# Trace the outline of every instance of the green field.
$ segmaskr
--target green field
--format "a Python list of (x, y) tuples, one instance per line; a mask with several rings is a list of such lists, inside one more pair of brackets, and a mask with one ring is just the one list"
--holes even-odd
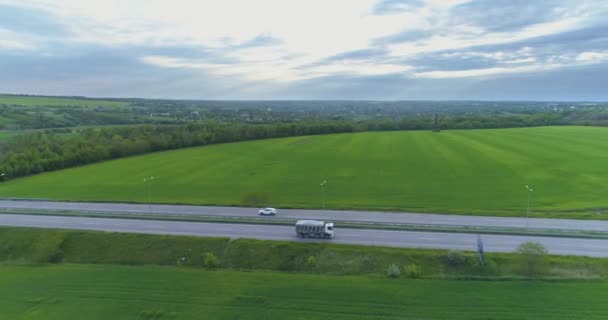
[[(526, 184), (534, 189), (531, 200), (531, 216), (550, 216), (603, 218), (602, 211), (608, 207), (608, 128), (588, 127), (538, 127), (540, 128), (446, 131), (439, 133), (416, 131), (394, 132), (373, 132), (300, 137), (242, 142), (150, 154), (18, 179), (0, 185), (0, 196), (42, 198), (61, 200), (125, 201), (145, 202), (148, 198), (148, 191), (143, 179), (152, 175), (156, 178), (149, 187), (151, 202), (229, 205), (241, 205), (245, 194), (255, 191), (267, 192), (271, 198), (269, 205), (280, 207), (320, 208), (324, 197), (327, 208), (345, 208), (510, 215), (519, 216), (524, 214), (527, 201)], [(327, 180), (325, 191), (320, 186), (321, 180)]]
[(19, 132), (11, 131), (0, 131), (0, 140), (8, 140), (8, 139), (13, 137), (17, 135), (18, 133)]
[(607, 319), (608, 305), (604, 304), (608, 286), (607, 282), (572, 282), (508, 281), (504, 282), (388, 279), (381, 277), (348, 276), (344, 277), (256, 272), (204, 271), (186, 268), (71, 265), (38, 267), (18, 266), (0, 266), (0, 307), (2, 319), (82, 319), (85, 314), (87, 319), (347, 319), (533, 319)]
[(61, 98), (47, 97), (25, 96), (0, 95), (0, 105), (4, 104), (9, 105), (39, 106), (71, 106), (94, 107), (98, 106), (109, 107), (125, 107), (129, 105), (127, 102), (102, 100), (82, 99)]

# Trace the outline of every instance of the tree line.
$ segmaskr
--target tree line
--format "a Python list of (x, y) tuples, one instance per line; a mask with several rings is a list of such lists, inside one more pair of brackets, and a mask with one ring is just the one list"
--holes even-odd
[[(198, 122), (185, 125), (143, 125), (123, 127), (104, 127), (80, 129), (58, 129), (21, 135), (0, 144), (0, 174), (5, 173), (0, 179), (7, 179), (83, 165), (95, 162), (158, 151), (228, 142), (307, 135), (372, 131), (411, 130), (433, 130), (433, 117), (425, 116), (397, 119), (380, 119), (361, 121), (350, 121), (336, 120), (262, 124), (246, 124), (207, 122)], [(499, 128), (566, 124), (561, 117), (550, 114), (534, 114), (530, 115), (496, 116), (452, 116), (440, 118), (440, 128), (447, 129)]]

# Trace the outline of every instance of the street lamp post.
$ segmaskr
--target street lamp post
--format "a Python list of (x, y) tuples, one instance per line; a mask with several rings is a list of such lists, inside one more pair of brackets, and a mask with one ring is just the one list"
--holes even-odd
[(528, 227), (529, 210), (530, 208), (531, 196), (533, 191), (534, 190), (527, 185), (525, 187), (528, 192), (527, 193), (528, 197), (527, 199), (526, 216), (526, 230)]
[(325, 209), (325, 188), (327, 184), (327, 182), (328, 181), (324, 180), (320, 183), (322, 195), (322, 208)]
[(4, 181), (5, 173), (0, 173), (0, 182)]
[(147, 201), (150, 214), (152, 210), (151, 205), (151, 182), (156, 178), (152, 176), (143, 179), (145, 186), (146, 184), (147, 190)]

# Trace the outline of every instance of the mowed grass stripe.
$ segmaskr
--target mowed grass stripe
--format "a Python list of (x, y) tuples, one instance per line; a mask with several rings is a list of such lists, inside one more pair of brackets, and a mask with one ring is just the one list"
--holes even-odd
[(113, 161), (14, 180), (0, 185), (0, 196), (43, 198), (62, 200), (123, 201), (147, 202), (147, 190), (142, 179), (151, 176), (157, 177), (150, 188), (152, 202), (230, 205), (241, 205), (243, 195), (257, 190), (271, 194), (271, 206), (317, 208), (322, 206), (321, 180), (329, 181), (324, 189), (327, 208), (346, 208), (513, 215), (520, 216), (524, 214), (527, 203), (526, 185), (533, 187), (532, 216), (586, 217), (603, 218), (594, 212), (608, 207), (608, 165), (608, 128), (582, 127), (541, 127), (516, 129), (444, 131), (439, 133), (425, 131), (397, 132), (374, 132), (286, 138), (233, 143), (157, 153)]
[(605, 319), (608, 315), (608, 307), (603, 301), (608, 285), (605, 281), (592, 282), (468, 281), (385, 279), (381, 277), (350, 276), (346, 277), (261, 272), (206, 271), (191, 269), (147, 266), (141, 267), (74, 265), (60, 265), (41, 267), (15, 266), (0, 266), (0, 305), (2, 316), (11, 319), (41, 318), (46, 319), (81, 319), (85, 311), (88, 319), (139, 319), (155, 313), (158, 318), (195, 319), (272, 319), (502, 319)]

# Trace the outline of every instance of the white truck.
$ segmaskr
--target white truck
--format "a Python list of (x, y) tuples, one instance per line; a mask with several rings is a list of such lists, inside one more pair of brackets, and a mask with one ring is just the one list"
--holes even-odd
[(303, 238), (320, 238), (329, 239), (334, 238), (334, 223), (314, 220), (300, 220), (296, 222), (295, 229), (298, 237)]

